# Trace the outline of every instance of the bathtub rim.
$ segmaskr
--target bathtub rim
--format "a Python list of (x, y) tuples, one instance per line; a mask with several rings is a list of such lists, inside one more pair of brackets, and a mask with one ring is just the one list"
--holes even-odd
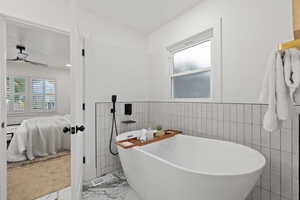
[[(211, 139), (202, 137), (198, 137), (200, 138), (204, 140), (207, 140), (220, 143), (226, 143), (228, 144), (240, 146), (240, 147), (249, 149), (250, 151), (254, 151), (259, 156), (263, 158), (263, 162), (259, 164), (257, 168), (255, 169), (244, 172), (234, 173), (215, 173), (211, 172), (199, 171), (187, 168), (173, 163), (167, 160), (161, 158), (151, 153), (150, 153), (143, 149), (143, 146), (139, 146), (128, 149), (124, 149), (124, 151), (136, 150), (147, 155), (148, 156), (158, 160), (170, 166), (184, 171), (189, 173), (193, 173), (199, 175), (214, 176), (223, 177), (227, 177), (232, 176), (230, 177), (239, 176), (252, 174), (254, 173), (263, 170), (266, 165), (266, 159), (264, 155), (256, 150), (247, 146), (228, 141), (219, 140), (215, 139)], [(194, 136), (184, 135), (176, 135), (176, 136), (166, 139), (162, 141), (158, 141), (158, 142), (162, 142), (168, 140), (178, 137), (192, 137), (199, 138)], [(156, 143), (151, 143), (153, 144), (146, 144), (148, 145), (152, 145)], [(117, 147), (120, 148), (122, 147)]]

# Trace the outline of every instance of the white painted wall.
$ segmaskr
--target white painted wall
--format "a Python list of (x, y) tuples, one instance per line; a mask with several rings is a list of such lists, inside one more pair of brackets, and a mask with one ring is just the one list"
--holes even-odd
[(41, 1), (37, 0), (28, 0), (24, 1), (14, 0), (0, 0), (0, 14), (8, 15), (8, 16), (17, 18), (35, 23), (49, 26), (66, 31), (70, 31), (71, 27), (71, 22), (69, 11), (70, 13), (69, 0), (45, 0)]
[(223, 47), (223, 82), (222, 86), (224, 102), (238, 102), (257, 103), (262, 80), (265, 70), (265, 65), (268, 55), (275, 49), (277, 44), (283, 41), (287, 41), (292, 39), (292, 9), (291, 0), (282, 1), (264, 0), (231, 0), (227, 1), (211, 0), (204, 0), (194, 8), (169, 23), (153, 33), (149, 37), (149, 49), (151, 56), (150, 72), (151, 76), (150, 97), (153, 100), (168, 100), (170, 93), (169, 68), (165, 49), (166, 47), (200, 32), (208, 27), (212, 27), (215, 21), (222, 17), (223, 19), (223, 29), (222, 33)]
[(95, 102), (111, 101), (111, 95), (115, 94), (118, 95), (118, 101), (136, 101), (148, 99), (148, 70), (147, 66), (148, 61), (147, 52), (147, 38), (143, 35), (133, 30), (108, 20), (102, 19), (98, 16), (94, 16), (90, 14), (83, 13), (84, 17), (80, 25), (80, 31), (84, 33), (87, 37), (86, 44), (85, 90), (86, 100), (86, 117), (87, 127), (85, 141), (86, 150), (85, 153), (86, 158), (85, 173), (85, 178), (88, 179), (92, 178), (96, 175), (95, 160)]
[[(56, 112), (49, 115), (57, 114), (61, 115), (70, 113), (70, 97), (71, 93), (70, 88), (71, 84), (70, 75), (70, 71), (66, 69), (63, 69), (47, 67), (36, 66), (29, 64), (9, 63), (7, 66), (7, 74), (9, 75), (20, 76), (41, 78), (48, 79), (56, 79), (56, 90), (57, 88), (56, 95), (57, 105)], [(46, 116), (50, 114), (44, 113), (26, 113), (24, 114), (8, 115), (8, 124), (12, 124), (19, 123), (23, 120), (29, 118), (41, 116)]]

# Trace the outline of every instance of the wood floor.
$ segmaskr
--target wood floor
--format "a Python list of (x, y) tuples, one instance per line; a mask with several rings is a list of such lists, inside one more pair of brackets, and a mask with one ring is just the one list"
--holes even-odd
[(35, 199), (70, 186), (71, 176), (71, 161), (69, 152), (64, 152), (56, 155), (43, 158), (36, 159), (32, 161), (27, 161), (16, 163), (8, 164), (8, 200), (33, 200)]

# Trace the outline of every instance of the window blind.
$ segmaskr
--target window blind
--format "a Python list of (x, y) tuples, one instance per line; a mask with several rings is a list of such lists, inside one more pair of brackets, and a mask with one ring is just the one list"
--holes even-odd
[(43, 83), (44, 81), (40, 79), (32, 79), (31, 90), (32, 88), (32, 100), (31, 102), (32, 110), (36, 112), (39, 111), (43, 111), (44, 93), (44, 88)]
[(30, 77), (12, 76), (8, 76), (6, 79), (7, 86), (6, 91), (7, 89), (7, 97), (8, 113), (14, 113), (37, 112), (51, 112), (55, 111), (56, 107), (56, 80), (38, 79), (30, 79)]
[(32, 79), (32, 110), (36, 112), (40, 112), (43, 111), (48, 112), (53, 111), (55, 110), (56, 102), (56, 81), (54, 80), (34, 79)]

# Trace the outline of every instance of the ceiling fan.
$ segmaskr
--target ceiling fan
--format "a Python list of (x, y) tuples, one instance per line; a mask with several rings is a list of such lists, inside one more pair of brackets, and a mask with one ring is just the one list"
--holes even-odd
[(26, 47), (21, 45), (17, 45), (16, 47), (17, 51), (18, 49), (19, 51), (16, 58), (12, 59), (7, 59), (8, 62), (19, 62), (30, 63), (30, 64), (42, 66), (47, 67), (48, 65), (44, 63), (37, 62), (29, 60), (27, 58), (29, 55), (23, 51), (27, 50), (26, 49)]

